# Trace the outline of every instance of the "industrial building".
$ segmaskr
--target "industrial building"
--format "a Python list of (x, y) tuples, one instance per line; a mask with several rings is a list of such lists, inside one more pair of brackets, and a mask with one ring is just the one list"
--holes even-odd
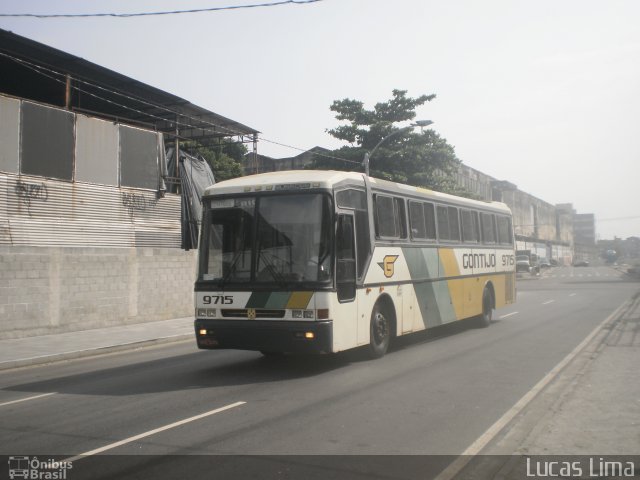
[[(190, 316), (192, 312), (195, 253), (192, 249), (197, 241), (197, 220), (188, 213), (194, 209), (180, 166), (186, 161), (198, 162), (180, 151), (180, 142), (193, 141), (206, 146), (227, 137), (255, 145), (258, 131), (168, 93), (69, 54), (0, 29), (0, 171), (0, 338), (9, 338)], [(176, 158), (165, 158), (168, 149)]]

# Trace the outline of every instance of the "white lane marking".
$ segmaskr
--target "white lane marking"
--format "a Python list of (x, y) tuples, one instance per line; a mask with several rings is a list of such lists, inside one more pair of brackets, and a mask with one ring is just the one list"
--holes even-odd
[(62, 461), (71, 462), (87, 457), (95, 455), (138, 440), (197, 420), (237, 407), (247, 403), (243, 401), (239, 401), (204, 413), (151, 430), (99, 448), (68, 458)]
[(58, 392), (50, 392), (52, 393), (48, 393), (29, 397), (3, 403), (0, 404), (0, 407), (18, 403), (26, 401), (32, 400), (49, 396), (56, 394)]
[(542, 303), (542, 305), (545, 305), (550, 304), (556, 301), (554, 300), (549, 300), (547, 301)]
[(576, 293), (573, 293), (569, 294), (569, 297), (572, 297), (576, 295)]
[(624, 307), (630, 304), (629, 300), (621, 305), (595, 328), (580, 344), (559, 363), (509, 410), (488, 429), (455, 460), (444, 470), (437, 476), (435, 480), (451, 480), (472, 460), (473, 456), (477, 455), (488, 445), (491, 440), (503, 430), (505, 426), (515, 418), (552, 380), (583, 350), (611, 319), (615, 318)]
[(504, 319), (517, 314), (520, 313), (516, 311), (514, 312), (513, 312), (500, 316), (499, 319)]

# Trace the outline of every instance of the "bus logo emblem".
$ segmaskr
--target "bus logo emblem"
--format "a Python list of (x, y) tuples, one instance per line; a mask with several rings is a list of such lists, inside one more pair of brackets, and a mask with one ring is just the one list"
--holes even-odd
[(383, 270), (385, 277), (389, 278), (394, 275), (394, 265), (399, 256), (397, 255), (388, 255), (383, 258), (383, 262), (379, 262), (378, 264)]
[(254, 308), (251, 308), (247, 309), (247, 318), (250, 320), (255, 320), (256, 318), (256, 311)]

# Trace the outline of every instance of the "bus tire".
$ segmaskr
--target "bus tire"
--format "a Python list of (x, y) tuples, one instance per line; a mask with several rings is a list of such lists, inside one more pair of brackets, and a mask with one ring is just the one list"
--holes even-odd
[(482, 328), (489, 327), (492, 321), (493, 305), (493, 297), (490, 288), (485, 287), (483, 292), (482, 299), (482, 313), (477, 318), (477, 325)]
[(372, 359), (379, 358), (385, 355), (389, 346), (391, 334), (391, 327), (392, 325), (390, 316), (385, 310), (380, 303), (376, 303), (372, 312), (370, 324), (370, 335), (369, 354)]

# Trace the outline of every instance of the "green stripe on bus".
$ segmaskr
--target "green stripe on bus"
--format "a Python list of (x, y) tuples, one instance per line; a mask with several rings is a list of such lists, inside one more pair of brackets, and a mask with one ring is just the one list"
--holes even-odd
[(264, 308), (268, 301), (271, 294), (270, 292), (253, 292), (250, 297), (246, 304), (246, 308)]
[(268, 309), (284, 309), (286, 306), (291, 296), (291, 292), (273, 292), (269, 297), (264, 307)]
[[(419, 308), (425, 327), (431, 327), (452, 321), (456, 319), (448, 284), (446, 280), (442, 281), (414, 283), (414, 287)], [(439, 258), (438, 249), (434, 248), (402, 248), (411, 278), (414, 281), (437, 278), (444, 274), (444, 269)]]

